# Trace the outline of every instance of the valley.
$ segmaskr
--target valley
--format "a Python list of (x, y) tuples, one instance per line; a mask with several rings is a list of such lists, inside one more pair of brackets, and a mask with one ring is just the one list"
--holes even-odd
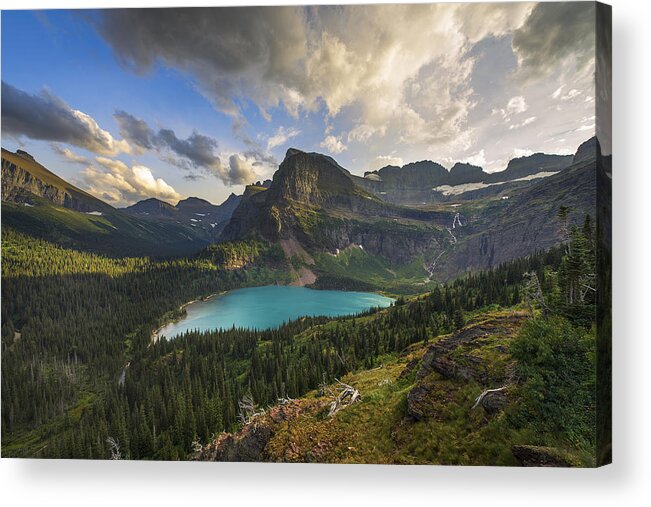
[[(607, 169), (591, 140), (572, 157), (537, 154), (512, 161), (500, 175), (459, 163), (449, 170), (432, 162), (385, 168), (363, 178), (355, 176), (329, 156), (290, 149), (270, 182), (250, 185), (218, 206), (193, 196), (173, 204), (150, 198), (125, 208), (114, 208), (59, 178), (27, 154), (3, 152), (2, 251), (2, 456), (101, 458), (114, 457), (118, 441), (120, 457), (135, 459), (197, 459), (364, 463), (409, 463), (592, 466), (605, 456), (585, 415), (594, 412), (592, 355), (596, 296), (582, 287), (592, 281), (596, 259), (595, 207), (598, 177)], [(554, 380), (552, 398), (537, 380), (557, 378), (556, 362), (563, 365), (563, 381), (581, 395), (571, 404)], [(532, 346), (552, 351), (555, 363), (533, 361)], [(339, 397), (348, 388), (359, 393), (352, 404), (337, 405)], [(465, 191), (431, 191), (444, 186), (464, 187)], [(533, 415), (543, 411), (554, 416), (541, 420)]]

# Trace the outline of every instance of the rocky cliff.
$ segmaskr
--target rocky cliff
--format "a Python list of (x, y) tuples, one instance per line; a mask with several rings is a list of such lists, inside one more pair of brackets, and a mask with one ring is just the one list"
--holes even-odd
[(13, 153), (2, 149), (2, 167), (1, 171), (2, 189), (2, 200), (13, 202), (29, 202), (29, 194), (44, 198), (55, 204), (71, 209), (82, 212), (105, 211), (112, 208), (107, 204), (85, 192), (71, 185), (54, 174), (38, 163), (28, 154), (24, 152)]
[[(294, 149), (289, 149), (269, 188), (250, 186), (221, 236), (221, 240), (232, 240), (255, 236), (271, 241), (280, 241), (285, 245), (300, 245), (301, 249), (310, 252), (335, 251), (356, 243), (371, 253), (384, 256), (393, 262), (407, 262), (420, 253), (437, 245), (442, 236), (442, 224), (452, 221), (451, 213), (421, 211), (389, 205), (356, 184), (350, 174), (330, 157), (315, 153), (307, 153)], [(290, 247), (286, 252), (291, 256), (292, 252)]]

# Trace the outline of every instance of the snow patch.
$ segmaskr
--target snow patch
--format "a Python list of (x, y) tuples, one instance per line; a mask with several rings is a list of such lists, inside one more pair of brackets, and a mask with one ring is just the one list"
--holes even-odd
[(96, 216), (102, 216), (103, 214), (102, 212), (96, 211), (89, 211), (91, 212), (86, 212), (86, 214)]
[(452, 186), (448, 185), (443, 185), (433, 188), (434, 191), (440, 192), (447, 196), (454, 195), (459, 195), (471, 191), (486, 188), (491, 186), (502, 185), (509, 182), (528, 181), (543, 178), (557, 174), (557, 172), (543, 171), (527, 176), (503, 182), (487, 183), (480, 182), (476, 183), (471, 183)]

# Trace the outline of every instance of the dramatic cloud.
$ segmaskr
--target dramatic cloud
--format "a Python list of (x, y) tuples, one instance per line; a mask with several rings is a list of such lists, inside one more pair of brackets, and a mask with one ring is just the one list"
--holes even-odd
[(51, 144), (51, 149), (56, 153), (71, 163), (75, 163), (85, 165), (89, 163), (88, 159), (81, 155), (75, 153), (67, 147), (63, 147), (57, 144)]
[(130, 153), (130, 146), (126, 141), (114, 139), (110, 133), (102, 129), (92, 117), (80, 111), (73, 109), (62, 100), (45, 89), (37, 95), (31, 95), (2, 81), (2, 128), (3, 134), (9, 134), (18, 137), (25, 136), (32, 139), (67, 143), (103, 155), (113, 156), (122, 152)]
[(270, 150), (276, 147), (284, 145), (289, 140), (299, 135), (301, 131), (296, 128), (287, 128), (280, 126), (274, 135), (270, 137), (267, 141), (267, 149)]
[(148, 150), (153, 148), (156, 143), (155, 134), (144, 120), (139, 119), (124, 111), (119, 110), (114, 113), (114, 117), (119, 127), (120, 135), (124, 138), (129, 140), (131, 144), (142, 150)]
[(546, 2), (537, 4), (524, 25), (513, 33), (513, 47), (518, 59), (520, 68), (525, 76), (535, 78), (548, 75), (558, 66), (569, 62), (577, 69), (581, 70), (593, 64), (595, 53), (595, 27), (596, 23), (595, 4), (591, 2)]
[(155, 178), (149, 168), (141, 165), (134, 165), (130, 167), (121, 161), (98, 156), (95, 160), (100, 167), (92, 165), (85, 168), (81, 175), (84, 185), (88, 191), (99, 197), (108, 201), (112, 204), (123, 205), (131, 204), (141, 199), (153, 197), (173, 203), (181, 199), (181, 195), (170, 185), (160, 178)]
[[(389, 137), (390, 141), (428, 146), (454, 142), (465, 143), (467, 115), (473, 104), (468, 79), (473, 63), (466, 53), (478, 37), (498, 36), (521, 27), (533, 4), (492, 4), (476, 6), (432, 4), (428, 5), (403, 5), (227, 8), (211, 9), (103, 10), (96, 21), (97, 29), (112, 47), (119, 62), (136, 73), (148, 73), (158, 64), (188, 72), (216, 107), (242, 123), (242, 104), (253, 102), (267, 120), (273, 107), (283, 107), (291, 116), (318, 111), (324, 105), (328, 117), (355, 115), (348, 142), (370, 143), (372, 136)], [(325, 142), (340, 152), (345, 144)]]
[[(217, 152), (219, 147), (216, 139), (199, 133), (195, 131), (185, 139), (179, 138), (173, 130), (164, 128), (156, 132), (143, 120), (123, 111), (117, 111), (114, 116), (119, 126), (121, 135), (134, 146), (141, 150), (155, 150), (160, 152), (164, 161), (188, 171), (195, 169), (202, 170), (219, 178), (227, 185), (247, 184), (253, 181), (256, 176), (250, 164), (244, 158), (230, 159), (228, 167), (223, 164), (221, 159)], [(190, 179), (197, 178), (197, 174), (191, 174)]]

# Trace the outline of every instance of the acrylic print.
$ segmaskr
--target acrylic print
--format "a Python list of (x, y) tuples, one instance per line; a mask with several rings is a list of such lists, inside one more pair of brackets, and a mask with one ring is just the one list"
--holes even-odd
[(592, 467), (610, 463), (610, 367), (611, 9), (595, 2), (566, 2), (14, 11), (2, 11), (2, 457), (42, 458)]

